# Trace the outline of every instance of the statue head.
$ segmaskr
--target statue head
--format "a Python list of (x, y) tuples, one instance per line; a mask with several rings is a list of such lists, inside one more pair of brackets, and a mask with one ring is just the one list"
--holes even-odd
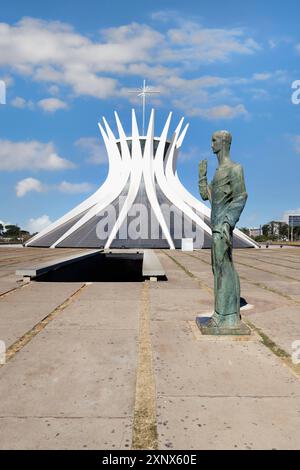
[(218, 154), (224, 148), (225, 152), (229, 152), (231, 144), (232, 138), (231, 134), (227, 131), (226, 130), (222, 130), (220, 131), (216, 131), (212, 136), (212, 149), (213, 153)]

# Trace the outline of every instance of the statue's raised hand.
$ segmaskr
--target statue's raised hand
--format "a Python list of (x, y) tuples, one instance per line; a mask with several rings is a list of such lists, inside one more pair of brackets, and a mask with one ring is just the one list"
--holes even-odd
[(202, 177), (206, 177), (207, 173), (207, 160), (205, 159), (203, 160), (201, 160), (199, 164), (199, 175)]

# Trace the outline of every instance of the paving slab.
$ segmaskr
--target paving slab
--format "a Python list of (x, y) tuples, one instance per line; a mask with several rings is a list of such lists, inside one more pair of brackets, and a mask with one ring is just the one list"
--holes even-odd
[(300, 396), (300, 382), (287, 368), (283, 366), (281, 361), (260, 342), (202, 341), (196, 341), (188, 322), (157, 322), (153, 321), (151, 326), (154, 355), (154, 365), (156, 373), (157, 393), (161, 395), (172, 396), (187, 396), (191, 395), (202, 396)]
[(69, 417), (71, 418), (59, 417), (47, 417), (43, 418), (37, 417), (0, 417), (0, 449), (13, 450), (71, 450), (76, 449), (80, 450), (122, 449), (126, 449), (130, 448), (131, 442), (131, 419), (117, 418)]
[(266, 289), (260, 288), (242, 279), (241, 280), (241, 296), (246, 299), (246, 301), (254, 306), (254, 312), (262, 312), (272, 311), (280, 306), (293, 305), (286, 298), (274, 292), (270, 291)]
[(286, 268), (290, 270), (291, 276), (293, 272), (297, 274), (297, 271), (300, 267), (300, 261), (296, 261), (279, 257), (271, 256), (273, 257), (267, 257), (263, 258), (255, 256), (247, 256), (239, 254), (235, 259), (242, 262), (253, 265), (259, 263), (260, 267), (269, 269)]
[(17, 416), (32, 416), (49, 417), (54, 416), (71, 417), (121, 417), (126, 418), (131, 416), (133, 408), (134, 399), (136, 364), (136, 334), (125, 330), (113, 330), (69, 329), (67, 335), (65, 329), (50, 331), (46, 328), (28, 344), (8, 363), (0, 369), (0, 416), (8, 417)]
[(198, 288), (185, 289), (184, 294), (178, 289), (158, 289), (154, 286), (151, 285), (150, 294), (150, 304), (151, 306), (152, 318), (156, 320), (177, 320), (190, 319), (198, 313), (206, 312), (207, 310), (212, 308), (213, 300), (210, 294)]
[(50, 323), (47, 328), (50, 330), (77, 328), (108, 330), (116, 329), (137, 331), (138, 327), (138, 320), (140, 308), (139, 298), (135, 300), (82, 300), (80, 296), (79, 299), (74, 300), (71, 308), (66, 310), (63, 314)]
[(280, 281), (280, 277), (275, 274), (268, 273), (263, 271), (257, 270), (254, 268), (247, 267), (236, 263), (235, 267), (240, 276), (244, 276), (247, 279), (251, 281), (257, 282), (266, 283), (266, 281), (270, 282), (277, 283)]
[(74, 283), (54, 285), (50, 283), (32, 283), (23, 288), (15, 291), (7, 296), (0, 298), (0, 339), (4, 341), (8, 347), (53, 311), (57, 307), (67, 299), (83, 285), (82, 283)]
[(16, 281), (16, 279), (10, 279), (12, 280), (5, 278), (7, 279), (0, 279), (0, 295), (8, 292), (17, 287), (18, 287), (18, 285)]
[[(284, 261), (285, 265), (280, 265), (277, 259), (272, 264), (268, 262), (264, 263), (264, 261), (261, 261), (260, 265), (261, 269), (274, 272), (274, 273), (281, 274), (283, 278), (287, 277), (291, 277), (297, 279), (295, 280), (299, 280), (299, 278), (300, 262), (295, 263)], [(256, 265), (251, 261), (253, 260), (241, 259), (241, 261), (246, 263), (250, 265)], [(288, 262), (289, 266), (286, 266)]]
[(299, 295), (300, 289), (300, 283), (296, 281), (288, 280), (290, 279), (284, 280), (277, 279), (276, 281), (271, 281), (267, 275), (264, 282), (268, 287), (272, 288), (270, 289), (275, 289), (280, 291), (287, 295), (289, 295), (293, 298)]
[(258, 398), (243, 397), (158, 397), (158, 423), (159, 449), (188, 449), (210, 450), (231, 449), (235, 450), (242, 449), (246, 450), (255, 449), (300, 449), (299, 425), (300, 417), (300, 399), (287, 397)]
[(177, 287), (181, 289), (189, 288), (193, 287), (198, 287), (198, 281), (189, 277), (183, 270), (178, 271), (178, 268), (172, 259), (171, 259), (166, 255), (161, 253), (157, 253), (162, 264), (166, 272), (167, 281), (160, 281), (157, 285), (158, 288), (163, 288), (168, 289), (169, 287), (173, 289)]
[(114, 283), (106, 282), (108, 283), (98, 283), (94, 283), (90, 285), (88, 290), (83, 291), (80, 297), (82, 301), (87, 300), (93, 301), (94, 300), (113, 300), (117, 298), (119, 300), (134, 300), (139, 299), (143, 282), (122, 282)]
[(297, 340), (300, 340), (300, 307), (285, 306), (287, 307), (278, 308), (268, 312), (249, 314), (249, 320), (252, 322), (274, 341), (278, 345), (288, 353), (293, 354), (292, 343)]

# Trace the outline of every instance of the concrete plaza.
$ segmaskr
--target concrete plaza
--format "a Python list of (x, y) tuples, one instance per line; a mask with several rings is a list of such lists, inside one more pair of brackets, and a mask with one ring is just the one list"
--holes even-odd
[(0, 366), (0, 449), (120, 449), (143, 448), (178, 449), (300, 449), (300, 366), (292, 362), (292, 343), (300, 338), (300, 248), (234, 250), (234, 260), (241, 279), (241, 295), (251, 307), (242, 310), (243, 318), (254, 329), (250, 339), (240, 341), (230, 337), (213, 339), (202, 337), (195, 325), (195, 316), (212, 311), (213, 302), (213, 279), (211, 271), (209, 250), (187, 252), (158, 250), (157, 253), (169, 280), (154, 282), (138, 280), (131, 282), (98, 282), (87, 276), (82, 280), (75, 280), (70, 277), (25, 283), (15, 275), (15, 270), (22, 266), (67, 255), (75, 250), (0, 248), (0, 339), (7, 344), (7, 362)]

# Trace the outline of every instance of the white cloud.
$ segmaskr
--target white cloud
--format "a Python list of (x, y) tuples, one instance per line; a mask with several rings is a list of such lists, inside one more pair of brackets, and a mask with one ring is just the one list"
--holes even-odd
[(35, 191), (36, 192), (43, 192), (45, 189), (41, 182), (37, 179), (30, 177), (24, 179), (17, 182), (16, 187), (16, 193), (17, 197), (22, 197), (29, 192)]
[(51, 85), (49, 88), (49, 93), (52, 95), (58, 95), (60, 91), (59, 87), (56, 85)]
[(226, 78), (218, 76), (211, 76), (207, 75), (194, 79), (186, 79), (178, 76), (170, 77), (164, 81), (163, 85), (159, 87), (162, 95), (169, 95), (171, 103), (175, 108), (183, 110), (187, 116), (197, 116), (204, 119), (217, 119), (221, 118), (228, 119), (232, 119), (242, 116), (247, 117), (249, 114), (244, 105), (236, 95), (236, 91), (233, 87), (248, 85), (247, 91), (249, 91), (249, 84), (254, 82), (253, 77), (247, 78), (234, 77)]
[(277, 47), (277, 42), (271, 39), (268, 41), (268, 42), (270, 49), (273, 49)]
[(88, 137), (82, 137), (75, 142), (75, 145), (80, 148), (83, 152), (87, 154), (86, 157), (86, 161), (93, 164), (103, 164), (108, 162), (108, 157), (104, 145), (101, 143), (100, 138)]
[(42, 183), (41, 181), (35, 178), (29, 177), (17, 182), (15, 189), (17, 197), (24, 197), (28, 193), (33, 191), (38, 192), (58, 191), (62, 193), (71, 194), (77, 194), (89, 192), (94, 188), (94, 185), (87, 182), (75, 183), (64, 181), (57, 184), (53, 184), (51, 185)]
[(163, 23), (168, 23), (172, 21), (178, 22), (178, 13), (176, 10), (168, 9), (163, 9), (165, 10), (160, 10), (156, 11), (151, 14), (151, 18), (156, 21), (159, 21)]
[(177, 101), (177, 106), (183, 108), (188, 116), (198, 116), (208, 120), (218, 120), (222, 119), (225, 120), (232, 119), (239, 116), (243, 116), (245, 117), (249, 115), (249, 114), (243, 104), (239, 104), (235, 106), (223, 105), (211, 107), (204, 108), (196, 107), (194, 108), (189, 106), (185, 107), (184, 101), (181, 102)]
[(274, 70), (267, 72), (262, 72), (254, 73), (250, 79), (244, 79), (245, 84), (258, 81), (268, 81), (268, 80), (273, 83), (276, 82), (281, 83), (285, 83), (291, 81), (292, 78), (286, 70), (282, 70), (278, 69), (279, 70)]
[(13, 99), (12, 98), (11, 104), (12, 106), (20, 109), (24, 109), (27, 108), (32, 110), (34, 107), (34, 103), (30, 100), (28, 100), (28, 101), (21, 97), (18, 96)]
[[(93, 40), (87, 36), (76, 32), (71, 25), (55, 21), (46, 21), (27, 17), (12, 25), (4, 23), (0, 24), (0, 47), (2, 51), (0, 59), (0, 66), (7, 66), (16, 73), (28, 76), (35, 80), (48, 82), (52, 85), (68, 85), (76, 95), (86, 95), (104, 98), (119, 94), (116, 78), (107, 77), (107, 74), (121, 75), (128, 74), (140, 74), (146, 70), (150, 73), (156, 69), (162, 75), (173, 75), (175, 62), (180, 62), (180, 71), (185, 66), (196, 65), (218, 61), (227, 61), (232, 55), (239, 54), (247, 55), (255, 53), (260, 47), (252, 38), (247, 37), (243, 29), (234, 28), (228, 29), (205, 28), (198, 24), (181, 18), (180, 24), (162, 33), (144, 24), (133, 23), (106, 29), (100, 31), (100, 39)], [(171, 63), (171, 68), (165, 66)]]
[(186, 79), (181, 77), (175, 76), (170, 76), (164, 84), (167, 90), (169, 88), (174, 90), (188, 92), (192, 92), (193, 94), (199, 90), (204, 90), (208, 88), (220, 87), (227, 84), (231, 82), (232, 79), (228, 79), (217, 76), (203, 76), (199, 78), (193, 79)]
[(249, 115), (243, 104), (239, 104), (235, 106), (232, 106), (224, 105), (206, 109), (200, 110), (199, 110), (197, 114), (210, 120), (225, 119), (232, 119), (239, 116), (245, 116)]
[(290, 36), (281, 36), (279, 37), (273, 38), (268, 41), (268, 44), (271, 50), (277, 48), (282, 45), (289, 45), (294, 44), (294, 39)]
[(256, 100), (265, 100), (270, 98), (270, 96), (268, 92), (264, 89), (260, 88), (251, 88), (247, 90), (251, 93), (252, 93), (252, 98)]
[(37, 141), (25, 141), (15, 142), (8, 140), (0, 140), (0, 170), (5, 171), (13, 171), (26, 169), (27, 170), (61, 170), (75, 167), (74, 164), (70, 161), (61, 157), (57, 154), (53, 142), (44, 143)]
[(180, 27), (168, 30), (167, 34), (168, 42), (168, 47), (161, 51), (161, 57), (165, 60), (179, 60), (185, 62), (189, 61), (192, 65), (196, 61), (199, 63), (211, 63), (217, 61), (227, 61), (232, 54), (244, 54), (248, 55), (253, 53), (260, 49), (259, 45), (251, 38), (245, 37), (244, 31), (240, 28), (227, 29), (217, 28), (204, 28), (197, 23), (186, 21)]
[(9, 75), (4, 75), (6, 76), (1, 76), (0, 78), (5, 84), (5, 86), (6, 88), (13, 85), (14, 83), (14, 79), (13, 77)]
[(52, 113), (60, 109), (67, 109), (68, 107), (67, 103), (57, 98), (46, 98), (39, 101), (38, 102), (38, 106), (40, 107), (46, 112)]
[[(256, 78), (206, 76), (188, 79), (183, 76), (192, 69), (196, 70), (203, 64), (228, 61), (236, 55), (250, 55), (256, 53), (261, 47), (241, 28), (205, 28), (199, 23), (187, 19), (172, 9), (153, 13), (152, 20), (164, 22), (164, 31), (159, 31), (153, 27), (135, 22), (116, 27), (99, 30), (98, 36), (93, 38), (77, 32), (71, 25), (55, 21), (47, 21), (31, 18), (24, 18), (12, 25), (4, 23), (0, 24), (0, 47), (3, 52), (0, 58), (0, 67), (5, 65), (9, 70), (33, 80), (47, 83), (49, 94), (54, 96), (39, 101), (37, 105), (49, 113), (61, 109), (66, 109), (68, 105), (57, 97), (60, 87), (69, 87), (73, 97), (84, 95), (105, 99), (115, 96), (135, 102), (136, 98), (128, 94), (128, 89), (118, 85), (119, 78), (130, 75), (150, 79), (161, 91), (161, 95), (152, 97), (150, 102), (158, 104), (162, 99), (171, 97), (171, 103), (176, 106), (180, 102), (190, 103), (180, 108), (189, 110), (191, 116), (195, 108), (203, 110), (196, 115), (206, 118), (215, 112), (202, 111), (208, 106), (212, 108), (224, 105), (231, 107), (242, 101), (234, 96), (233, 87), (237, 85), (247, 85), (250, 81), (262, 80), (264, 74), (255, 74)], [(237, 116), (243, 114), (240, 107), (239, 112), (233, 111), (227, 115)], [(100, 157), (96, 158), (94, 152), (91, 158), (97, 163)], [(216, 90), (212, 96), (211, 88)], [(176, 93), (176, 100), (172, 99)]]
[(46, 21), (30, 18), (24, 18), (13, 26), (2, 23), (0, 27), (0, 47), (3, 52), (0, 58), (0, 65), (8, 66), (17, 73), (22, 75), (31, 76), (34, 80), (45, 81), (58, 85), (64, 84), (69, 86), (75, 94), (95, 96), (99, 98), (105, 98), (116, 94), (116, 79), (105, 76), (106, 72), (116, 74), (124, 71), (128, 64), (149, 59), (149, 51), (161, 41), (161, 34), (145, 25), (134, 23), (116, 28), (110, 28), (102, 31), (102, 40), (93, 41), (88, 37), (75, 32), (70, 25), (52, 21)]
[(288, 71), (284, 70), (276, 70), (274, 73), (274, 77), (275, 78), (271, 77), (280, 83), (286, 83), (291, 81), (291, 76)]
[(180, 161), (187, 161), (191, 160), (207, 158), (209, 154), (205, 152), (200, 151), (198, 147), (194, 146), (190, 146), (186, 151), (180, 151), (179, 156)]
[(0, 103), (1, 105), (5, 105), (6, 103), (6, 86), (4, 81), (2, 80), (0, 80)]
[(263, 81), (267, 80), (272, 77), (272, 74), (267, 72), (263, 72), (265, 73), (255, 73), (253, 74), (253, 78), (254, 80)]
[(28, 222), (25, 225), (25, 229), (29, 231), (32, 234), (40, 231), (48, 226), (52, 223), (48, 215), (42, 215), (42, 216), (35, 218), (30, 218)]
[(93, 185), (87, 182), (77, 183), (71, 183), (66, 181), (62, 181), (58, 186), (57, 184), (57, 189), (61, 192), (69, 194), (77, 194), (89, 192), (95, 187)]
[(18, 108), (22, 108), (21, 109), (26, 107), (26, 100), (24, 98), (20, 97), (16, 97), (11, 101), (11, 105)]

